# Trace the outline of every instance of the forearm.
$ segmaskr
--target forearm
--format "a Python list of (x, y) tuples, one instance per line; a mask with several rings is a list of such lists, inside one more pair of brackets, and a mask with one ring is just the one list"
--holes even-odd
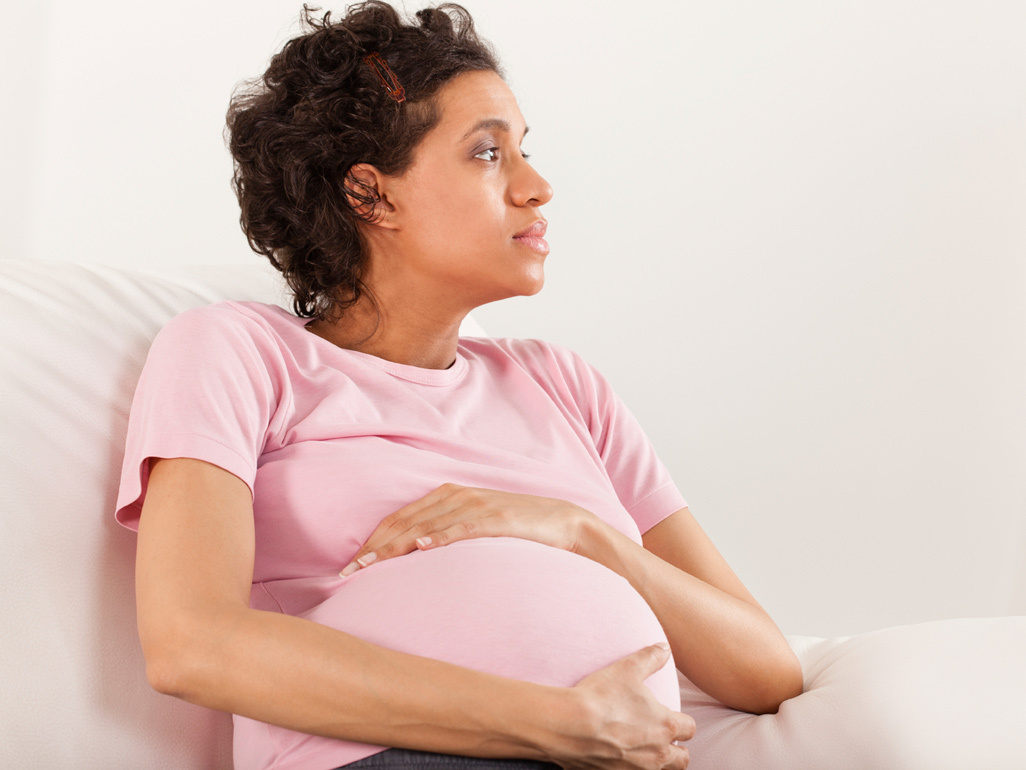
[(192, 702), (303, 732), (373, 744), (468, 755), (542, 758), (556, 748), (561, 739), (551, 727), (565, 721), (568, 691), (493, 676), (433, 660), (386, 650), (336, 630), (297, 618), (246, 609), (225, 608), (181, 623), (177, 631), (169, 630), (160, 643), (145, 645), (151, 682), (158, 689)]
[(625, 577), (652, 608), (667, 635), (678, 669), (704, 691), (726, 705), (755, 713), (775, 712), (782, 701), (800, 694), (802, 685), (800, 666), (786, 641), (770, 617), (757, 605), (735, 597), (674, 566), (598, 520), (589, 518), (580, 541), (579, 552)]

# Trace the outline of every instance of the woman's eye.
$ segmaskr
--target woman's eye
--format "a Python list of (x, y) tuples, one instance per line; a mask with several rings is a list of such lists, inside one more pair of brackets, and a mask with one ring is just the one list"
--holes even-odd
[[(474, 157), (491, 162), (498, 160), (500, 151), (498, 147), (491, 147), (476, 154)], [(524, 160), (528, 160), (531, 156), (528, 154), (521, 151), (521, 155)]]

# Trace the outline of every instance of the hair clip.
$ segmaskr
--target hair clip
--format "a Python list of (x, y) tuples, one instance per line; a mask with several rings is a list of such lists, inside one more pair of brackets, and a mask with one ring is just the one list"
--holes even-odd
[(364, 61), (371, 67), (378, 76), (389, 95), (398, 103), (405, 102), (405, 89), (399, 82), (396, 76), (385, 61), (377, 51), (364, 57)]

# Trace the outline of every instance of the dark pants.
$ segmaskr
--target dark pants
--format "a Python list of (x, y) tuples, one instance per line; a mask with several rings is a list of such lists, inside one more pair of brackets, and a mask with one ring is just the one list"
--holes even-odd
[(344, 766), (337, 770), (534, 770), (552, 770), (560, 766), (547, 762), (524, 759), (492, 759), (468, 757), (394, 748), (379, 753)]

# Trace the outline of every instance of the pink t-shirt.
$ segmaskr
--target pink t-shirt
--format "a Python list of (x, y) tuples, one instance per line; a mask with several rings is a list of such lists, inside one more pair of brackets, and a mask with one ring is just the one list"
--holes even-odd
[[(447, 370), (421, 369), (340, 348), (305, 330), (306, 321), (274, 306), (245, 302), (227, 302), (187, 311), (169, 322), (153, 343), (133, 404), (116, 515), (120, 523), (135, 529), (147, 483), (148, 457), (190, 457), (216, 464), (247, 482), (254, 495), (256, 546), (251, 607), (307, 618), (390, 648), (522, 680), (567, 687), (622, 656), (666, 638), (651, 609), (625, 579), (583, 556), (514, 538), (480, 538), (373, 564), (344, 579), (338, 575), (383, 517), (447, 482), (564, 499), (582, 506), (639, 543), (641, 533), (686, 504), (636, 422), (602, 377), (569, 350), (534, 340), (461, 338), (455, 363)], [(381, 751), (381, 747), (311, 736), (236, 716), (235, 767), (326, 770)], [(670, 708), (679, 709), (678, 685), (672, 662), (647, 680), (655, 695)]]

